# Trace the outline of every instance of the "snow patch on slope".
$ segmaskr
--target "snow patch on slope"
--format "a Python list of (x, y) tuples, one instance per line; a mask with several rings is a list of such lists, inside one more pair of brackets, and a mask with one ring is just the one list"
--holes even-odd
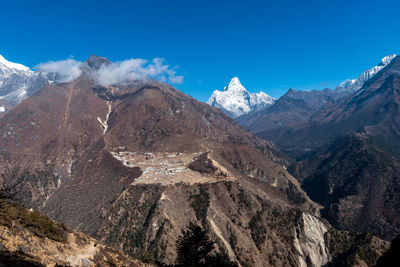
[(97, 119), (101, 125), (103, 129), (103, 135), (105, 134), (108, 128), (108, 122), (109, 116), (112, 110), (112, 106), (111, 101), (109, 101), (107, 102), (108, 108), (108, 114), (107, 112), (106, 117), (104, 121), (102, 121), (100, 117), (97, 117)]
[(238, 78), (234, 76), (231, 80), (228, 86), (225, 87), (223, 91), (215, 90), (207, 102), (211, 106), (220, 108), (226, 113), (231, 116), (235, 118), (239, 116), (247, 113), (253, 110), (258, 110), (270, 106), (277, 100), (263, 92), (257, 93), (251, 93), (246, 90), (240, 82)]

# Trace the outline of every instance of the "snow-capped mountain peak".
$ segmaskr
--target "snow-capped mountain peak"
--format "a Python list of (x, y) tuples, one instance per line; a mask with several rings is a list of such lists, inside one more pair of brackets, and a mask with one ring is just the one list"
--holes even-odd
[(264, 108), (273, 104), (276, 99), (271, 97), (264, 92), (256, 93), (252, 93), (248, 92), (237, 77), (233, 77), (227, 86), (225, 86), (223, 91), (215, 90), (207, 102), (209, 105), (220, 108), (228, 115), (234, 118), (247, 113), (253, 110), (258, 110)]
[(0, 64), (1, 64), (6, 67), (10, 69), (13, 69), (21, 71), (31, 72), (31, 70), (27, 67), (21, 64), (11, 62), (7, 60), (1, 55), (0, 56)]
[(48, 81), (47, 74), (42, 72), (37, 72), (33, 71), (29, 68), (21, 64), (10, 62), (0, 55), (0, 116), (11, 109), (21, 102), (27, 97), (31, 95), (46, 85)]
[(365, 71), (356, 79), (347, 79), (339, 84), (339, 86), (335, 89), (338, 91), (345, 92), (343, 91), (355, 92), (359, 90), (363, 86), (365, 82), (369, 80), (377, 73), (382, 69), (386, 67), (396, 56), (395, 54), (391, 54), (381, 59), (381, 62), (376, 66)]
[(18, 76), (25, 76), (27, 77), (33, 75), (34, 72), (27, 67), (21, 64), (11, 62), (7, 60), (1, 55), (0, 56), (0, 86), (2, 86), (5, 82), (5, 80), (11, 78), (13, 74), (17, 75)]

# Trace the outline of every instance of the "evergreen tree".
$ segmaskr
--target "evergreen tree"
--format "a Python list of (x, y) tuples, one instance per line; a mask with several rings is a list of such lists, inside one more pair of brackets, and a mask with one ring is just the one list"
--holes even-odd
[(216, 242), (210, 240), (208, 236), (206, 231), (191, 222), (188, 226), (187, 229), (182, 231), (182, 236), (179, 237), (176, 243), (178, 256), (176, 262), (175, 266), (196, 267), (200, 267), (204, 266), (211, 267), (224, 267), (237, 266), (237, 264), (231, 261), (228, 256), (222, 253), (211, 253), (214, 249), (214, 243)]

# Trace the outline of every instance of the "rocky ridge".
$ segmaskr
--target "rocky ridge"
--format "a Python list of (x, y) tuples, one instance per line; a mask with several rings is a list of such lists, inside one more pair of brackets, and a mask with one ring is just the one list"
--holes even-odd
[(381, 70), (387, 66), (396, 56), (395, 54), (391, 54), (381, 59), (380, 63), (374, 67), (365, 71), (356, 79), (347, 79), (339, 84), (339, 85), (336, 89), (336, 91), (341, 92), (348, 92), (352, 93), (357, 91), (362, 88), (362, 86), (376, 74)]

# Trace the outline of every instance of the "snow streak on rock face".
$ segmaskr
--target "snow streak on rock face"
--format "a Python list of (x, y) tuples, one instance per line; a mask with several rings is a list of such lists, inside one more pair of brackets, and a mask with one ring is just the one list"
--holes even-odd
[(234, 118), (247, 113), (253, 110), (258, 110), (269, 106), (273, 104), (276, 100), (275, 98), (271, 97), (263, 92), (257, 93), (251, 93), (246, 90), (240, 82), (238, 78), (234, 76), (227, 87), (222, 91), (215, 90), (207, 102), (211, 106), (220, 108), (228, 115)]
[(382, 59), (380, 63), (376, 66), (363, 72), (357, 79), (347, 79), (341, 83), (340, 84), (336, 89), (338, 91), (348, 91), (353, 92), (357, 91), (363, 86), (365, 82), (369, 80), (377, 73), (388, 65), (396, 56), (394, 53), (383, 58)]

